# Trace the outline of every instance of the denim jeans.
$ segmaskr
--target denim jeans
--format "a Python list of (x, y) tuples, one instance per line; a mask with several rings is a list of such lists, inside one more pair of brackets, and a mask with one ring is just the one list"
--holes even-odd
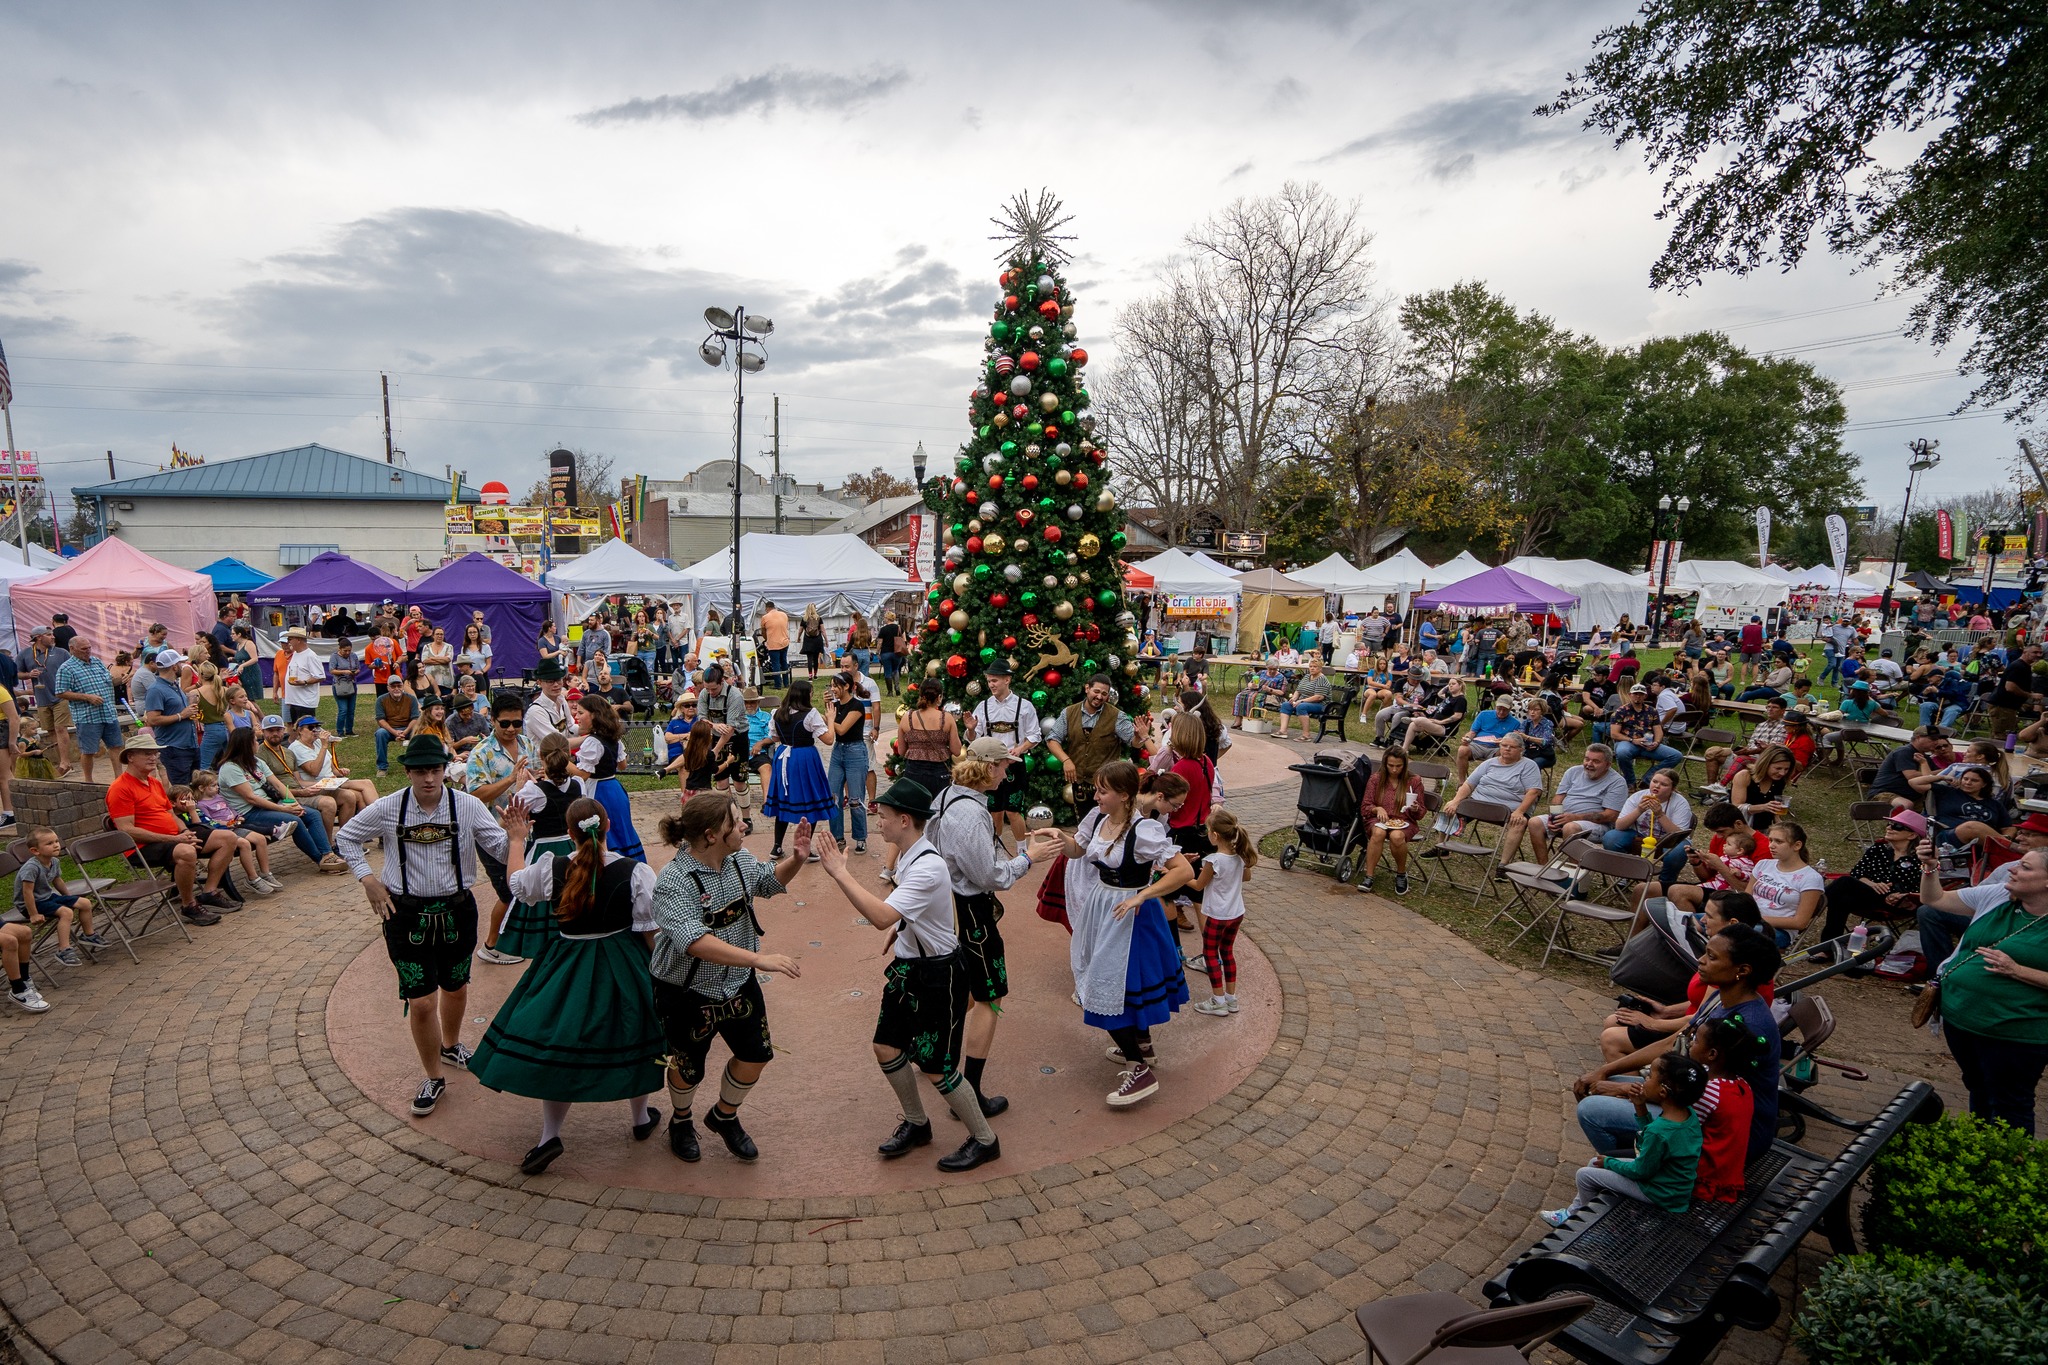
[(280, 812), (252, 808), (244, 818), (250, 827), (269, 837), (288, 820), (297, 820), (292, 836), (294, 843), (307, 857), (317, 862), (333, 851), (326, 834), (324, 824), (318, 813), (310, 810), (297, 817)]
[(203, 725), (200, 749), (199, 764), (201, 768), (211, 769), (226, 745), (229, 732), (225, 722), (210, 722)]
[(1613, 1155), (1634, 1150), (1640, 1129), (1632, 1102), (1615, 1096), (1590, 1095), (1578, 1102), (1577, 1116), (1581, 1129), (1596, 1152), (1602, 1155)]
[(769, 684), (775, 686), (785, 686), (788, 673), (788, 651), (786, 647), (781, 649), (767, 649), (767, 671)]
[(866, 745), (843, 739), (832, 746), (827, 778), (833, 804), (829, 821), (835, 841), (844, 837), (843, 811), (850, 808), (853, 836), (857, 842), (867, 839), (866, 784), (869, 763)]
[[(1602, 846), (1607, 850), (1641, 856), (1642, 835), (1632, 829), (1609, 829), (1601, 835)], [(1688, 845), (1682, 844), (1659, 856), (1659, 881), (1666, 887), (1673, 885), (1684, 870)]]
[(352, 694), (335, 696), (336, 715), (335, 732), (340, 735), (351, 736), (355, 734), (356, 695)]
[(1939, 723), (1944, 728), (1952, 727), (1957, 719), (1962, 713), (1964, 707), (1952, 702), (1924, 701), (1919, 704), (1920, 724), (1925, 727), (1936, 723), (1935, 716), (1937, 709), (1941, 711)]
[(1633, 762), (1639, 757), (1650, 760), (1650, 775), (1661, 769), (1676, 766), (1684, 757), (1679, 750), (1668, 745), (1641, 745), (1624, 740), (1614, 745), (1614, 759), (1629, 787), (1633, 789), (1639, 784)]
[(1744, 703), (1767, 700), (1782, 695), (1778, 689), (1766, 686), (1758, 685), (1746, 689), (1737, 696), (1736, 700)]
[(1831, 643), (1824, 646), (1824, 667), (1818, 681), (1824, 684), (1832, 679), (1839, 680), (1841, 656), (1838, 650)]
[(1969, 917), (1939, 910), (1923, 904), (1916, 912), (1916, 927), (1921, 935), (1922, 952), (1929, 971), (1936, 970), (1953, 954), (1957, 941), (1970, 925)]
[(200, 751), (197, 747), (168, 746), (161, 751), (160, 762), (166, 787), (189, 783), (199, 765)]
[(873, 652), (869, 649), (863, 648), (853, 648), (851, 652), (858, 674), (863, 677), (868, 676)]
[(395, 736), (380, 725), (375, 732), (376, 767), (379, 772), (385, 772), (388, 766), (387, 756), (389, 747), (396, 741), (402, 739), (402, 736)]

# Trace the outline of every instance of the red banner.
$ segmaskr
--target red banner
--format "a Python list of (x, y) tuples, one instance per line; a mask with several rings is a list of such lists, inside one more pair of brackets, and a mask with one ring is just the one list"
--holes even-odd
[(1945, 510), (1938, 510), (1935, 514), (1937, 537), (1937, 557), (1945, 561), (1954, 560), (1954, 524), (1950, 513)]

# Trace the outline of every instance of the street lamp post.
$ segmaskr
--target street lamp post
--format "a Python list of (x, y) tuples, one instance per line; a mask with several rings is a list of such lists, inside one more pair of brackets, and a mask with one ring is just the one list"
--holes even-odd
[[(1657, 648), (1661, 642), (1661, 629), (1664, 622), (1665, 602), (1669, 587), (1674, 548), (1678, 541), (1683, 516), (1690, 510), (1690, 498), (1682, 496), (1675, 505), (1669, 495), (1660, 496), (1653, 518), (1653, 540), (1652, 553), (1658, 557), (1656, 595), (1652, 610), (1650, 648)], [(1668, 537), (1664, 542), (1662, 553), (1658, 554), (1658, 532), (1665, 514), (1674, 512)]]
[(1910, 516), (1910, 508), (1915, 482), (1919, 474), (1939, 464), (1938, 441), (1920, 438), (1907, 443), (1913, 457), (1909, 465), (1909, 476), (1899, 532), (1895, 544), (1895, 551), (1880, 605), (1880, 628), (1888, 625), (1890, 620), (1895, 586)]
[(731, 356), (735, 378), (735, 399), (732, 489), (731, 612), (728, 622), (731, 634), (731, 662), (736, 679), (744, 681), (742, 643), (743, 633), (741, 550), (742, 522), (742, 485), (743, 381), (746, 373), (761, 371), (766, 362), (764, 339), (774, 331), (769, 318), (748, 315), (743, 306), (730, 312), (715, 306), (705, 309), (704, 317), (711, 330), (699, 347), (700, 358), (711, 367), (722, 367), (728, 359), (726, 342), (733, 343)]

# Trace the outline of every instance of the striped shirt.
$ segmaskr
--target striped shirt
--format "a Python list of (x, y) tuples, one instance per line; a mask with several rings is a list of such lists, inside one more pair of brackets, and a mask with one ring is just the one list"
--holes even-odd
[(69, 702), (74, 723), (104, 723), (117, 721), (114, 705), (115, 691), (107, 665), (97, 657), (80, 660), (74, 656), (66, 658), (56, 671), (55, 691), (95, 695), (103, 700), (93, 703)]
[(784, 892), (773, 868), (742, 848), (715, 870), (702, 864), (686, 849), (681, 849), (661, 873), (654, 891), (654, 913), (658, 928), (650, 969), (656, 978), (678, 986), (687, 983), (691, 992), (716, 1000), (730, 999), (752, 978), (752, 967), (723, 966), (689, 956), (688, 947), (707, 934), (748, 952), (759, 952), (759, 940), (755, 917), (748, 912), (747, 897), (768, 898)]

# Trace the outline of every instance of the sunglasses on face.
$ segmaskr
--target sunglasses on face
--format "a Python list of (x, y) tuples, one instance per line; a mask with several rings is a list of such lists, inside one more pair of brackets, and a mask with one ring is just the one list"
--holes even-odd
[(523, 723), (519, 718), (512, 718), (508, 719), (500, 719), (495, 722), (498, 728), (516, 729), (521, 727)]

